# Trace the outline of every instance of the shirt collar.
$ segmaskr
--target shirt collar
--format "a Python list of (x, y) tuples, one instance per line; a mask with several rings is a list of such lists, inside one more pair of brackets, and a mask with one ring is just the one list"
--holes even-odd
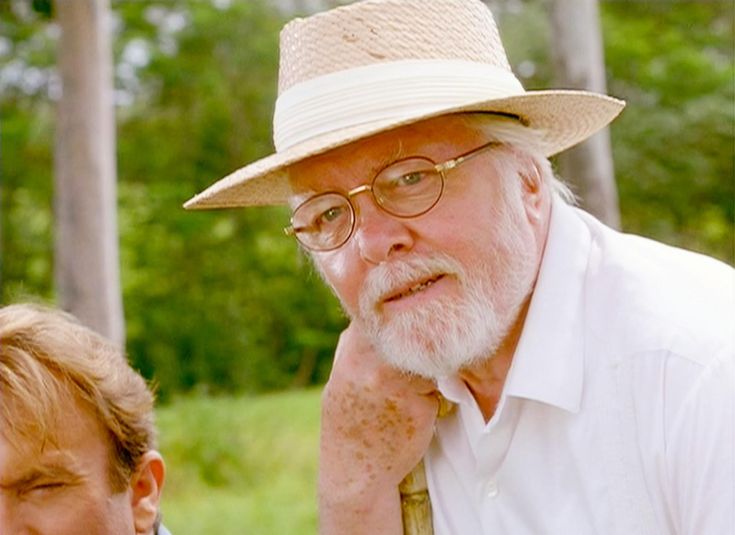
[(554, 198), (548, 236), (539, 274), (526, 319), (505, 387), (505, 395), (537, 400), (573, 412), (579, 412), (583, 387), (584, 359), (584, 284), (591, 242), (590, 232), (573, 209), (560, 200)]
[[(584, 285), (591, 242), (590, 232), (574, 209), (558, 199), (554, 198), (548, 236), (536, 284), (522, 333), (513, 359), (502, 397), (511, 396), (537, 400), (576, 413), (580, 409), (583, 386), (584, 360)], [(465, 384), (455, 376), (438, 379), (438, 388), (447, 399), (456, 403), (474, 403)]]

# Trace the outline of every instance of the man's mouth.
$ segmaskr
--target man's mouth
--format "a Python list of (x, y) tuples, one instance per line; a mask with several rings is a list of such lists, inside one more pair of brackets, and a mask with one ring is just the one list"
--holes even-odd
[(426, 289), (446, 276), (443, 274), (439, 274), (414, 284), (407, 288), (391, 294), (382, 300), (386, 303), (394, 301), (413, 295)]

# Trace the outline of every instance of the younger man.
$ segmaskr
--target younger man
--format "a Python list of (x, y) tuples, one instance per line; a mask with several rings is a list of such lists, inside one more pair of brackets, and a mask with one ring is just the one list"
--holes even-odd
[(159, 502), (165, 474), (164, 462), (157, 451), (153, 414), (154, 399), (143, 378), (130, 367), (119, 348), (80, 324), (69, 314), (29, 305), (10, 305), (0, 309), (0, 531), (4, 534), (34, 533), (40, 535), (164, 535), (168, 533), (160, 524)]

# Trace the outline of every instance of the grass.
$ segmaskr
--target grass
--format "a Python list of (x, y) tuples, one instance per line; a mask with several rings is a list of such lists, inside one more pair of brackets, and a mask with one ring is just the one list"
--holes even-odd
[(223, 398), (191, 397), (179, 399), (157, 411), (161, 449), (168, 469), (162, 508), (165, 524), (174, 535), (317, 534), (316, 484), (319, 420), (319, 390), (312, 389), (257, 396)]

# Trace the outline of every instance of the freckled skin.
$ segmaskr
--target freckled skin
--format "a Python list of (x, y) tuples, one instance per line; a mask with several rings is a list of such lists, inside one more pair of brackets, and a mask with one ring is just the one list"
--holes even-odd
[[(354, 503), (375, 503), (385, 500), (394, 500), (398, 505), (397, 488), (404, 476), (419, 462), (431, 439), (438, 404), (432, 393), (436, 387), (431, 381), (408, 376), (382, 363), (358, 327), (353, 324), (341, 335), (336, 357), (341, 366), (335, 368), (323, 395), (322, 414), (321, 459), (330, 459), (320, 467), (320, 488), (340, 488), (336, 497), (322, 492), (322, 507), (336, 506), (344, 509)], [(355, 512), (356, 522), (349, 533), (359, 533), (359, 519), (370, 513), (358, 508)], [(363, 381), (342, 380), (342, 374), (353, 373)], [(387, 527), (380, 533), (393, 533), (392, 529)], [(325, 500), (334, 501), (328, 505)]]

